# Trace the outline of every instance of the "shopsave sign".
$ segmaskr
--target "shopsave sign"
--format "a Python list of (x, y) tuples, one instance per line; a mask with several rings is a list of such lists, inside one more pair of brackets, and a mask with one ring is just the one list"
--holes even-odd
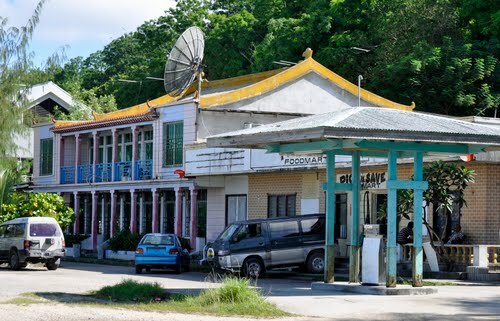
[[(387, 172), (369, 172), (367, 173), (363, 173), (360, 175), (361, 189), (386, 189), (386, 184)], [(337, 175), (335, 180), (339, 183), (352, 183), (352, 174), (345, 174), (341, 175)]]

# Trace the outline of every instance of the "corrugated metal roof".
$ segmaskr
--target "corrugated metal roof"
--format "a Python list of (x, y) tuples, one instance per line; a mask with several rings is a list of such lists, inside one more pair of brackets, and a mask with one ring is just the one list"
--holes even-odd
[[(299, 118), (238, 131), (216, 135), (208, 138), (208, 144), (212, 146), (226, 146), (229, 139), (234, 143), (230, 146), (237, 144), (244, 145), (248, 143), (254, 145), (284, 141), (292, 141), (311, 140), (325, 138), (369, 138), (379, 140), (394, 140), (443, 142), (474, 143), (494, 145), (500, 145), (500, 129), (459, 120), (453, 118), (424, 113), (404, 111), (386, 108), (360, 107), (356, 108), (347, 108), (339, 111)], [(291, 134), (290, 140), (287, 134)]]

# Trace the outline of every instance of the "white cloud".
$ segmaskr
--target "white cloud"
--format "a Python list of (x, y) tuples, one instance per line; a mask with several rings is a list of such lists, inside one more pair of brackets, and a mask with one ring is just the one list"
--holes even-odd
[[(49, 0), (45, 5), (40, 18), (40, 22), (35, 32), (34, 40), (39, 41), (58, 42), (62, 45), (69, 44), (70, 46), (81, 41), (97, 41), (103, 45), (125, 33), (133, 31), (146, 20), (157, 18), (169, 8), (175, 5), (174, 0)], [(9, 18), (9, 25), (19, 26), (25, 23), (33, 11), (38, 1), (34, 0), (0, 0), (0, 15)]]

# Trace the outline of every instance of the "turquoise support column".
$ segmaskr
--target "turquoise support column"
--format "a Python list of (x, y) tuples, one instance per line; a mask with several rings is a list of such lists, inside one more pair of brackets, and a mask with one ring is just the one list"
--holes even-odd
[[(387, 217), (388, 224), (387, 235), (387, 249), (386, 260), (387, 266), (386, 287), (395, 287), (397, 280), (397, 257), (396, 244), (397, 222), (397, 190), (395, 187), (388, 185)], [(388, 157), (388, 181), (397, 181), (397, 152), (390, 149)]]
[[(413, 287), (422, 287), (423, 279), (423, 262), (422, 237), (423, 207), (422, 209), (423, 199), (423, 190), (419, 189), (414, 189), (414, 214), (413, 245), (412, 260), (413, 264), (412, 275), (412, 283)], [(414, 181), (423, 181), (423, 152), (415, 152), (414, 161)]]
[(359, 261), (360, 257), (359, 226), (359, 217), (360, 203), (359, 199), (360, 195), (360, 151), (354, 151), (352, 155), (352, 205), (351, 228), (350, 242), (351, 244), (350, 258), (349, 275), (349, 283), (359, 283)]
[(327, 175), (326, 216), (325, 230), (326, 232), (325, 260), (324, 279), (324, 283), (334, 283), (334, 267), (335, 253), (334, 242), (335, 220), (335, 152), (327, 152)]

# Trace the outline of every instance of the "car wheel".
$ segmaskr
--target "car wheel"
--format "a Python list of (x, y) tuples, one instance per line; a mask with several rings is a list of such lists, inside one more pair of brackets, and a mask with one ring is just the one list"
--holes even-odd
[(50, 260), (46, 262), (46, 266), (47, 270), (57, 270), (60, 264), (60, 259), (56, 259), (54, 260)]
[(10, 269), (14, 270), (18, 270), (21, 268), (21, 264), (19, 260), (19, 256), (17, 250), (12, 250), (10, 254), (10, 259), (9, 261)]
[(137, 274), (141, 274), (142, 272), (142, 267), (140, 265), (136, 265), (135, 268), (136, 275)]
[(263, 275), (264, 273), (264, 267), (261, 260), (260, 260), (256, 258), (250, 258), (246, 260), (245, 261), (243, 265), (243, 273), (246, 277), (255, 279)]
[(307, 263), (307, 268), (310, 273), (314, 273), (316, 274), (323, 273), (325, 264), (324, 261), (324, 254), (320, 252), (315, 252), (310, 255), (308, 260)]

